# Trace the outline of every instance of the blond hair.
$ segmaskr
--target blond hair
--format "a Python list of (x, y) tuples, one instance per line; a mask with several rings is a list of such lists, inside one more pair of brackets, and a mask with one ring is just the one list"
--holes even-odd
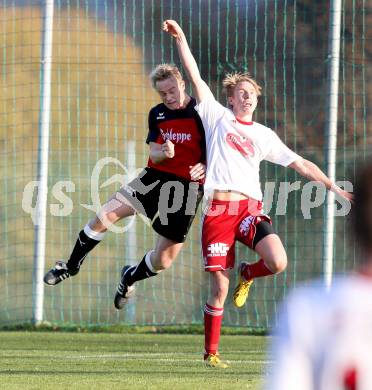
[(164, 63), (158, 65), (154, 68), (150, 74), (150, 79), (154, 88), (156, 87), (156, 82), (164, 80), (169, 78), (173, 76), (178, 80), (182, 82), (183, 78), (179, 70), (176, 65)]
[(257, 96), (261, 95), (261, 88), (248, 72), (243, 73), (241, 72), (236, 72), (232, 73), (228, 73), (223, 80), (222, 84), (225, 91), (227, 95), (227, 97), (229, 97), (233, 96), (234, 90), (238, 83), (246, 81), (247, 82), (251, 83), (252, 85), (255, 89)]

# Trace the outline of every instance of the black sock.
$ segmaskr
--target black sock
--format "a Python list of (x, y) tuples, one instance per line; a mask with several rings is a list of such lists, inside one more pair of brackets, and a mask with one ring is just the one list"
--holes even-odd
[(85, 258), (90, 251), (101, 241), (95, 240), (87, 236), (83, 229), (79, 234), (79, 235), (69, 259), (66, 265), (69, 270), (74, 271), (78, 271)]
[(130, 268), (125, 275), (125, 279), (128, 285), (130, 286), (136, 282), (142, 280), (149, 278), (158, 274), (150, 270), (145, 260), (147, 255), (151, 255), (148, 252), (143, 258), (139, 264)]

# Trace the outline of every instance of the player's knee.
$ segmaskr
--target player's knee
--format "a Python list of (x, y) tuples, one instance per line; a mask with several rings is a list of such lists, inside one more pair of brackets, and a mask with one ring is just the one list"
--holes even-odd
[(282, 253), (274, 257), (272, 260), (269, 264), (270, 270), (274, 273), (276, 274), (282, 272), (286, 269), (287, 265), (287, 256), (284, 250)]
[(212, 292), (213, 298), (221, 304), (223, 305), (227, 296), (229, 286), (226, 284), (217, 284), (213, 286)]

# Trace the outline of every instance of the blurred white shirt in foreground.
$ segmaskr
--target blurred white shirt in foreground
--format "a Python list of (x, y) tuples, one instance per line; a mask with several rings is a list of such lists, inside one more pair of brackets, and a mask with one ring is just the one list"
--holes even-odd
[(372, 277), (354, 274), (347, 277), (335, 278), (332, 289), (328, 292), (320, 282), (292, 291), (285, 303), (279, 319), (278, 329), (272, 345), (273, 363), (266, 389), (277, 390), (372, 390)]

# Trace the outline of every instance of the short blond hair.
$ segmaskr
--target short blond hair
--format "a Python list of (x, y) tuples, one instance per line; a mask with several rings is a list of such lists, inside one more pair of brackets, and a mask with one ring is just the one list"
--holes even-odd
[(236, 72), (232, 73), (228, 73), (223, 80), (222, 84), (225, 91), (227, 95), (227, 97), (229, 97), (233, 96), (234, 90), (237, 85), (241, 82), (245, 81), (251, 83), (255, 89), (257, 96), (261, 96), (261, 89), (262, 89), (258, 84), (251, 76), (248, 72), (243, 73), (241, 72)]
[(154, 88), (156, 87), (156, 82), (164, 80), (169, 78), (173, 76), (178, 80), (182, 82), (183, 78), (179, 70), (176, 65), (165, 63), (157, 65), (150, 74), (150, 79)]

